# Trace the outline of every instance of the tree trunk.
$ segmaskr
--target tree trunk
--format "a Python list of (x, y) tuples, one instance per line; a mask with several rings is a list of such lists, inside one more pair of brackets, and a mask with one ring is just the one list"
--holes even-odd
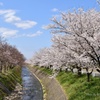
[(83, 69), (79, 68), (78, 69), (78, 76), (81, 76), (82, 75), (81, 70)]
[(90, 82), (90, 75), (92, 74), (93, 70), (92, 68), (91, 72), (89, 72), (89, 68), (86, 68), (87, 74), (87, 82)]
[(65, 72), (68, 72), (68, 68), (67, 69), (66, 67)]
[(9, 70), (9, 66), (7, 64), (7, 72)]
[(0, 68), (0, 73), (2, 73), (2, 69), (3, 69), (2, 65), (2, 61), (1, 63)]
[(90, 75), (91, 74), (87, 73), (87, 82), (90, 82)]
[(4, 67), (4, 72), (5, 74), (7, 70), (6, 69), (6, 64)]
[(62, 68), (61, 67), (59, 71), (62, 72)]
[(70, 68), (70, 69), (73, 74), (73, 68)]
[(2, 73), (2, 64), (0, 67), (0, 73)]

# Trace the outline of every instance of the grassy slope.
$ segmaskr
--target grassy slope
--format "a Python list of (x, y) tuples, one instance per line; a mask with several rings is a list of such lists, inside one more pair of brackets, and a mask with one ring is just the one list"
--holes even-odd
[(63, 87), (67, 95), (69, 100), (100, 100), (100, 78), (95, 77), (94, 79), (92, 76), (91, 82), (87, 82), (87, 78), (86, 75), (81, 75), (83, 76), (79, 77), (76, 75), (70, 72), (66, 73), (64, 72), (60, 72), (58, 76), (57, 77), (58, 80)]
[[(12, 70), (11, 70), (5, 74), (1, 73), (0, 74), (0, 82), (11, 92), (15, 87), (17, 82), (21, 83), (21, 69), (18, 67), (16, 67)], [(4, 91), (1, 87), (0, 89), (0, 100), (3, 100), (3, 98), (5, 95), (9, 95), (5, 92), (7, 91)]]
[(49, 75), (52, 75), (52, 70), (47, 68), (35, 66), (34, 65), (33, 69), (34, 67), (40, 70)]
[[(70, 72), (64, 73), (66, 72), (60, 72), (57, 77), (57, 79), (65, 91), (66, 94), (68, 98), (68, 100), (100, 100), (100, 78), (98, 77), (91, 77), (91, 82), (87, 82), (87, 78), (86, 75), (81, 75), (83, 76), (79, 77), (76, 75)], [(39, 69), (46, 73), (50, 75), (52, 72), (52, 71), (45, 68), (41, 68)]]
[(45, 68), (39, 68), (39, 69), (49, 75), (53, 74), (52, 73), (52, 70)]

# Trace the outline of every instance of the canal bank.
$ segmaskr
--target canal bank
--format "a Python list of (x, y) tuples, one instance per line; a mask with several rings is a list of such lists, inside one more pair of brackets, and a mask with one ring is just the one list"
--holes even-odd
[(30, 71), (33, 73), (40, 79), (46, 90), (46, 95), (47, 93), (46, 98), (46, 100), (67, 100), (66, 95), (65, 96), (64, 92), (61, 87), (58, 83), (55, 78), (51, 78), (45, 73), (41, 71), (34, 67), (29, 66)]
[[(7, 88), (4, 90), (7, 92), (5, 96), (6, 96), (5, 99), (1, 98), (3, 99), (0, 99), (0, 100), (63, 100), (67, 100), (65, 95), (64, 94), (63, 90), (62, 90), (60, 85), (58, 83), (54, 78), (50, 78), (48, 75), (41, 71), (36, 69), (37, 68), (29, 67), (22, 67), (22, 72), (20, 78), (22, 77), (21, 84), (22, 85), (16, 83), (18, 83), (17, 80), (18, 82), (18, 75), (16, 74), (15, 73), (17, 73), (18, 71), (19, 74), (19, 70), (17, 70), (17, 72), (15, 70), (14, 73), (15, 76), (13, 79), (14, 82), (15, 80), (16, 84), (14, 83), (10, 80), (11, 83), (8, 84), (10, 85), (9, 88), (7, 86), (8, 82), (8, 79), (5, 80), (5, 84), (7, 84), (3, 87)], [(10, 87), (11, 89), (11, 84), (15, 86), (14, 88), (13, 86), (13, 91), (9, 91), (9, 89)], [(46, 93), (46, 95), (45, 99), (43, 98), (43, 93), (44, 93), (44, 96)], [(45, 89), (45, 92), (43, 92), (43, 91), (44, 87)], [(42, 83), (43, 85), (44, 86), (43, 88), (41, 84)], [(40, 84), (40, 81), (38, 80), (41, 80), (41, 82)], [(11, 77), (11, 75), (8, 76)], [(9, 96), (6, 95), (10, 94), (9, 95)], [(4, 83), (3, 84), (4, 86)]]
[(0, 75), (0, 100), (43, 100), (43, 92), (41, 84), (37, 78), (31, 73), (27, 67), (23, 67), (21, 68), (17, 68), (13, 70), (12, 71), (12, 72)]
[(16, 87), (18, 85), (16, 84), (21, 84), (22, 80), (21, 79), (21, 67), (16, 67), (10, 70), (5, 73), (0, 73), (0, 100), (8, 100), (8, 99), (4, 97), (8, 97), (9, 99), (8, 95), (11, 95)]

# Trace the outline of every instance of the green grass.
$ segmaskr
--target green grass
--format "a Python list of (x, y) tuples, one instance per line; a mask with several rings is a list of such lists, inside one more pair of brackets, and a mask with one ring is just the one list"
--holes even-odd
[(34, 67), (40, 70), (49, 75), (52, 75), (52, 70), (47, 68), (35, 66)]
[(53, 74), (52, 73), (52, 70), (45, 68), (41, 68), (39, 69), (49, 75)]
[[(6, 73), (4, 74), (5, 73), (0, 73), (0, 81), (10, 92), (13, 91), (16, 85), (16, 83), (18, 83), (19, 81), (20, 85), (22, 81), (21, 76), (21, 68), (19, 67), (15, 67), (14, 69), (10, 70)], [(0, 100), (3, 100), (3, 97), (9, 94), (6, 93), (6, 91), (4, 91), (0, 86)]]
[(70, 72), (66, 73), (64, 72), (60, 72), (57, 77), (57, 79), (60, 83), (65, 91), (66, 94), (68, 98), (68, 100), (100, 100), (100, 78), (96, 77), (93, 78), (92, 76), (91, 79), (92, 77), (91, 81), (89, 82), (87, 82), (87, 78), (86, 75), (81, 75), (83, 76), (79, 77), (76, 75)]
[[(57, 79), (61, 85), (64, 90), (66, 95), (68, 98), (68, 100), (100, 100), (100, 77), (92, 77), (91, 75), (91, 81), (89, 82), (87, 82), (87, 76), (83, 74), (80, 78), (78, 75), (77, 75), (70, 72), (67, 72), (67, 73), (63, 71), (59, 73), (56, 78), (57, 78)], [(38, 69), (49, 75), (53, 74), (52, 73), (52, 70), (45, 68), (35, 67)]]

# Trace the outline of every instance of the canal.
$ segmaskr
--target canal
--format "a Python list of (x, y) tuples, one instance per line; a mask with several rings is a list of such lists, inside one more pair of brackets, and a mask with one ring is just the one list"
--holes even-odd
[(23, 67), (22, 70), (22, 77), (23, 91), (23, 97), (22, 95), (23, 100), (43, 100), (43, 92), (42, 87), (40, 83), (36, 77), (31, 73), (27, 67)]

